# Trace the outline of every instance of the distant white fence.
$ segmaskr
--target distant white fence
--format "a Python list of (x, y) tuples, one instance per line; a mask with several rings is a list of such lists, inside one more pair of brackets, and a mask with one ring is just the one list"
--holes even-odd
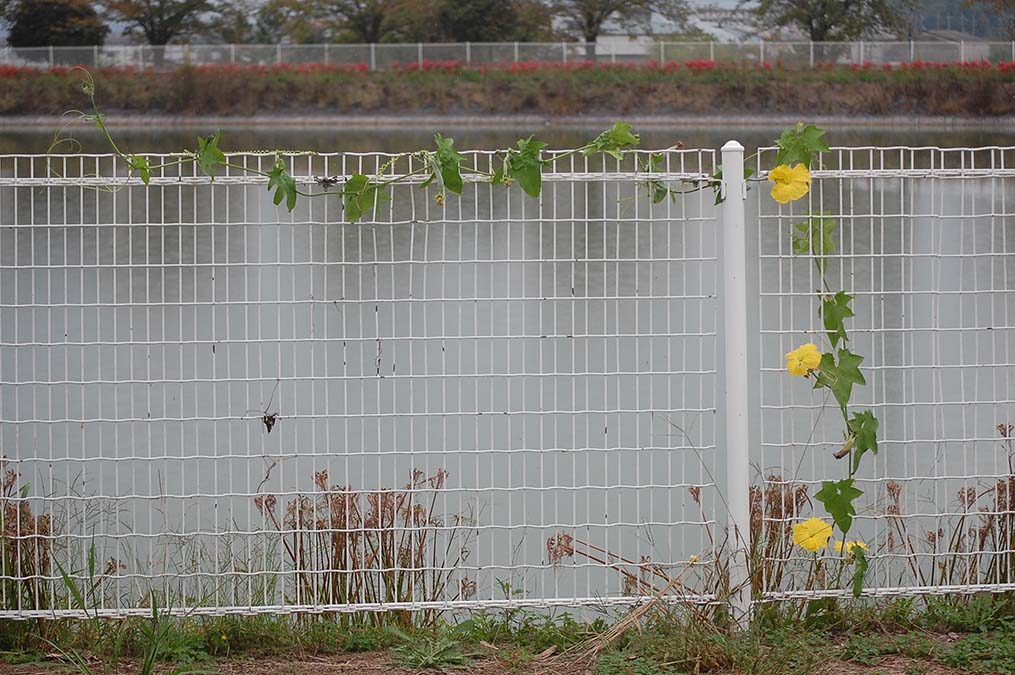
[(401, 66), (422, 65), (428, 62), (457, 62), (467, 66), (495, 65), (522, 62), (566, 63), (587, 62), (636, 64), (706, 60), (719, 62), (776, 63), (798, 67), (825, 64), (895, 64), (923, 61), (951, 63), (980, 61), (1015, 62), (1015, 42), (744, 42), (645, 42), (590, 44), (571, 42), (543, 43), (499, 43), (329, 44), (210, 45), (43, 47), (28, 48), (0, 47), (0, 64), (42, 68), (59, 66), (169, 68), (185, 65), (229, 65), (322, 64), (380, 70)]
[[(792, 252), (792, 226), (815, 212), (838, 221), (826, 276), (856, 297), (849, 329), (868, 382), (854, 396), (881, 419), (880, 454), (858, 476), (867, 497), (852, 535), (870, 544), (869, 595), (1015, 590), (1015, 506), (1005, 486), (1015, 484), (1009, 425), (1015, 418), (1015, 148), (837, 148), (823, 156), (807, 199), (782, 208), (767, 197), (767, 183), (741, 179), (742, 148), (723, 148), (725, 202), (716, 208), (709, 190), (651, 203), (647, 180), (684, 188), (714, 174), (720, 159), (713, 150), (668, 150), (648, 174), (645, 152), (628, 152), (622, 161), (573, 155), (548, 164), (539, 200), (469, 174), (463, 195), (437, 202), (433, 188), (399, 183), (362, 223), (346, 223), (337, 198), (302, 199), (292, 214), (273, 206), (263, 178), (225, 170), (212, 182), (188, 169), (160, 168), (145, 187), (111, 155), (0, 156), (0, 443), (4, 464), (0, 516), (0, 617), (80, 616), (60, 570), (91, 589), (90, 606), (108, 617), (148, 613), (150, 592), (177, 613), (265, 613), (630, 605), (658, 592), (692, 603), (717, 603), (726, 555), (745, 546), (725, 538), (730, 519), (762, 548), (754, 601), (848, 593), (829, 575), (805, 587), (811, 557), (786, 542), (789, 525), (821, 512), (811, 502), (820, 480), (842, 477), (841, 430), (807, 381), (785, 374), (783, 355), (803, 342), (821, 340), (813, 259)], [(408, 174), (420, 166), (413, 156), (307, 153), (284, 158), (305, 190), (320, 189), (313, 177), (371, 173)], [(266, 172), (273, 157), (238, 153), (230, 161)], [(473, 151), (467, 161), (493, 169), (493, 154)], [(757, 168), (772, 166), (773, 150), (762, 149)], [(747, 572), (732, 564), (735, 585)]]

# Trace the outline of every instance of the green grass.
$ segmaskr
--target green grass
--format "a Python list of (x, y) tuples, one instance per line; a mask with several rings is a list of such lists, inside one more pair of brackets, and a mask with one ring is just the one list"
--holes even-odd
[[(600, 649), (595, 660), (582, 665), (595, 675), (646, 675), (690, 673), (743, 673), (747, 675), (803, 675), (821, 671), (829, 662), (842, 662), (865, 674), (904, 667), (906, 675), (921, 675), (939, 664), (972, 673), (1015, 675), (1015, 614), (1011, 598), (1003, 596), (938, 599), (921, 605), (912, 601), (896, 601), (874, 605), (831, 605), (820, 622), (808, 624), (799, 607), (762, 608), (750, 631), (735, 634), (680, 611), (657, 612)], [(608, 629), (612, 621), (602, 618), (585, 621), (567, 613), (549, 615), (527, 610), (477, 613), (458, 622), (438, 621), (429, 627), (408, 629), (384, 625), (377, 614), (366, 618), (344, 616), (294, 617), (195, 617), (163, 620), (157, 658), (161, 671), (214, 671), (220, 659), (311, 654), (320, 656), (359, 652), (386, 652), (395, 664), (408, 669), (467, 672), (474, 659), (482, 657), (506, 673), (529, 673), (546, 657), (566, 658)], [(150, 653), (151, 618), (116, 621), (117, 630), (98, 629), (93, 621), (45, 621), (47, 639), (65, 651), (76, 650), (96, 661), (116, 652), (117, 658), (138, 660)], [(39, 624), (0, 624), (0, 636), (7, 648), (0, 655), (0, 663), (34, 663), (55, 650), (39, 637)]]

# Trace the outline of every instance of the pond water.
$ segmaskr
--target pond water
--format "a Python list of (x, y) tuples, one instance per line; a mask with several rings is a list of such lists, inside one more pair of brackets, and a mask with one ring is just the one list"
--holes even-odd
[[(306, 527), (355, 518), (331, 502), (298, 502), (323, 471), (328, 484), (367, 490), (397, 489), (417, 470), (424, 473), (412, 490), (442, 554), (411, 565), (452, 569), (445, 601), (464, 588), (477, 599), (503, 599), (506, 581), (521, 600), (560, 600), (620, 595), (647, 560), (696, 579), (685, 563), (692, 554), (707, 559), (721, 515), (722, 463), (716, 393), (719, 236), (710, 194), (650, 207), (632, 183), (589, 180), (548, 183), (540, 203), (475, 184), (441, 211), (411, 187), (395, 188), (386, 222), (350, 226), (335, 206), (302, 203), (293, 216), (275, 211), (263, 186), (139, 187), (108, 195), (71, 188), (0, 187), (0, 447), (21, 474), (38, 506), (78, 538), (63, 541), (64, 554), (80, 562), (91, 544), (125, 565), (108, 591), (111, 605), (132, 603), (152, 576), (165, 575), (178, 602), (221, 606), (321, 602), (326, 574), (304, 587), (285, 574), (295, 564), (285, 507), (310, 511)], [(857, 403), (874, 406), (882, 422), (882, 453), (863, 475), (872, 498), (863, 533), (874, 544), (885, 544), (885, 480), (1005, 474), (1006, 449), (996, 441), (996, 425), (1012, 418), (1015, 267), (1014, 179), (926, 180), (860, 176), (817, 181), (810, 209), (839, 216), (838, 253), (827, 274), (855, 296), (855, 351), (867, 355), (868, 383)], [(839, 424), (816, 413), (821, 400), (782, 372), (782, 354), (819, 331), (812, 264), (790, 256), (789, 231), (801, 212), (779, 211), (754, 188), (748, 202), (756, 314), (761, 402), (753, 460), (764, 474), (807, 480), (834, 477)], [(223, 128), (224, 149), (282, 148), (327, 151), (405, 151), (430, 146), (431, 131), (408, 128)], [(830, 129), (833, 146), (1015, 146), (1015, 129)], [(709, 153), (684, 153), (686, 171), (712, 173), (721, 143), (735, 137), (749, 149), (770, 144), (779, 128), (644, 129), (642, 147), (707, 148)], [(838, 169), (964, 164), (966, 158), (924, 151), (880, 156), (862, 152), (831, 158)], [(198, 129), (122, 129), (116, 136), (130, 152), (169, 152), (191, 145)], [(908, 486), (903, 505), (939, 524), (963, 478)], [(532, 129), (442, 128), (462, 150), (505, 147)], [(43, 153), (51, 133), (25, 129), (0, 135), (0, 153)], [(544, 127), (537, 136), (560, 148), (579, 146), (601, 129)], [(889, 550), (871, 578), (890, 585), (906, 567)], [(97, 133), (77, 133), (84, 152), (105, 152)], [(985, 152), (968, 158), (1012, 164), (1013, 152)], [(331, 567), (318, 539), (308, 570)], [(272, 514), (253, 503), (266, 494), (279, 500)], [(269, 434), (260, 416), (279, 413)], [(371, 505), (364, 496), (361, 517), (369, 522)]]

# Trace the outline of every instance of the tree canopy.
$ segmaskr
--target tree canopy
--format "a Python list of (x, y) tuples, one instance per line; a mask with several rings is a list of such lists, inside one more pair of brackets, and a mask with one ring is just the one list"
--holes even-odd
[(7, 43), (15, 47), (54, 46), (82, 46), (101, 45), (110, 29), (87, 0), (18, 0), (6, 6), (5, 17), (9, 25)]
[(904, 30), (906, 23), (905, 15), (909, 0), (760, 0), (755, 12), (760, 24), (766, 27), (795, 27), (811, 40), (816, 42), (854, 40), (885, 33), (894, 34)]
[(125, 35), (142, 35), (148, 44), (161, 46), (167, 44), (174, 39), (207, 29), (210, 16), (216, 11), (216, 7), (208, 0), (108, 0), (107, 9), (110, 18), (126, 23)]
[(587, 43), (594, 43), (608, 23), (612, 23), (622, 29), (648, 31), (654, 14), (669, 20), (678, 26), (685, 26), (688, 15), (688, 7), (684, 0), (550, 0), (549, 7), (554, 16), (560, 19), (568, 32)]

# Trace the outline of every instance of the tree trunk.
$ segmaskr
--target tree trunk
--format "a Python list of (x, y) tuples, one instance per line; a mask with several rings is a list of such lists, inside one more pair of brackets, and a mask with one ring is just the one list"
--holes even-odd
[(597, 56), (596, 43), (599, 32), (598, 26), (594, 28), (590, 27), (584, 31), (585, 47), (585, 60), (588, 61), (593, 62), (597, 61)]

